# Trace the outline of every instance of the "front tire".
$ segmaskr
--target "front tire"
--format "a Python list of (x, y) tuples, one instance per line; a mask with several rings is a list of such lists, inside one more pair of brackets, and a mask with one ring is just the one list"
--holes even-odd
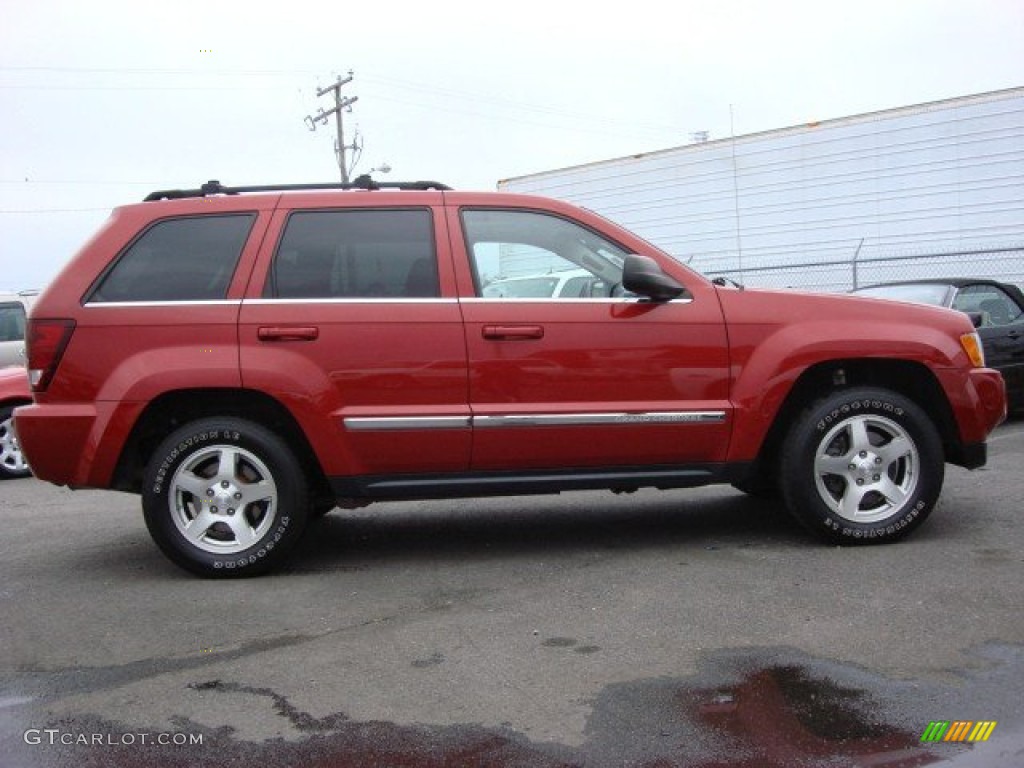
[(941, 440), (935, 425), (920, 407), (902, 395), (883, 389), (861, 388), (835, 392), (812, 406), (797, 420), (782, 449), (780, 484), (787, 507), (806, 528), (827, 541), (839, 544), (882, 543), (902, 538), (923, 523), (939, 498), (944, 478), (944, 459)]
[(142, 495), (144, 515), (151, 536), (167, 557), (181, 567), (200, 576), (221, 578), (255, 575), (267, 572), (285, 558), (302, 534), (308, 515), (307, 485), (304, 474), (287, 442), (258, 424), (232, 417), (194, 421), (168, 436), (155, 451), (147, 468)]

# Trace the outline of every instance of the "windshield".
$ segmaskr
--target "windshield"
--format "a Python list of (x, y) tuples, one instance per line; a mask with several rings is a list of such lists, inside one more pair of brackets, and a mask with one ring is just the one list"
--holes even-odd
[(854, 290), (856, 294), (866, 296), (942, 306), (946, 306), (949, 293), (949, 285), (937, 283), (924, 283), (921, 284), (887, 285), (870, 287)]

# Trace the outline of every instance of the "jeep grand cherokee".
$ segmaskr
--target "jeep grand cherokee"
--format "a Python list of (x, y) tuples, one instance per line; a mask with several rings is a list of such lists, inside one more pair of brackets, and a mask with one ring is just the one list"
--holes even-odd
[[(354, 184), (227, 188), (214, 181), (193, 190), (167, 190), (117, 209), (39, 298), (29, 321), (28, 362), (36, 404), (18, 410), (15, 425), (36, 476), (66, 486), (116, 489), (141, 494), (145, 521), (158, 546), (177, 564), (204, 577), (265, 572), (288, 554), (310, 517), (340, 505), (382, 500), (652, 487), (666, 489), (725, 482), (755, 493), (779, 493), (792, 513), (813, 532), (835, 544), (898, 540), (924, 522), (939, 496), (946, 461), (973, 469), (986, 461), (986, 436), (1005, 417), (1005, 387), (999, 373), (985, 367), (980, 341), (967, 316), (950, 310), (849, 297), (748, 290), (715, 285), (635, 235), (590, 212), (555, 200), (514, 194), (457, 192), (434, 182), (378, 184), (364, 178)], [(516, 254), (541, 271), (586, 270), (607, 295), (526, 299), (487, 296), (480, 277)]]

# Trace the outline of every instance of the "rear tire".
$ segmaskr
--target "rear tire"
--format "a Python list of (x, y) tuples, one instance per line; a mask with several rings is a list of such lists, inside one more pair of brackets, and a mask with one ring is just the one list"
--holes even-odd
[(307, 520), (309, 507), (305, 475), (286, 441), (258, 424), (235, 418), (215, 418), (191, 422), (168, 436), (153, 454), (146, 471), (142, 494), (145, 522), (155, 542), (169, 559), (184, 569), (204, 577), (236, 577), (263, 574), (281, 562), (299, 539)]
[(944, 478), (944, 457), (939, 432), (923, 410), (904, 396), (884, 389), (860, 388), (835, 392), (813, 405), (799, 417), (784, 443), (781, 461), (780, 484), (788, 510), (811, 532), (830, 542), (840, 544), (881, 543), (901, 539), (924, 522), (939, 498)]

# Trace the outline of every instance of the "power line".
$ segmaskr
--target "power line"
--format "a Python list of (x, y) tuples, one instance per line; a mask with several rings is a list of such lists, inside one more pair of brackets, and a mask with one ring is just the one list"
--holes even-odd
[(0, 179), (0, 184), (24, 185), (41, 184), (70, 185), (80, 184), (99, 185), (131, 185), (156, 186), (165, 182), (143, 181), (92, 180), (79, 179), (75, 180), (31, 179), (26, 178), (24, 179)]
[(92, 212), (104, 211), (109, 213), (114, 206), (98, 208), (62, 208), (40, 209), (0, 209), (0, 214), (25, 214), (48, 213), (69, 213)]
[(113, 74), (168, 75), (206, 75), (210, 74), (228, 76), (287, 76), (316, 74), (309, 70), (235, 70), (136, 68), (63, 67), (57, 66), (8, 66), (0, 65), (0, 71), (23, 72), (36, 72), (92, 73)]
[[(186, 91), (190, 92), (201, 91), (224, 91), (224, 86), (165, 86), (157, 85), (135, 86), (103, 86), (81, 85), (70, 86), (52, 85), (22, 85), (0, 84), (0, 90), (64, 91)], [(269, 88), (265, 85), (247, 84), (231, 86), (236, 89), (247, 89), (265, 91), (269, 90), (288, 91), (292, 90), (292, 86), (273, 86)]]
[[(466, 102), (472, 102), (542, 115), (614, 126), (663, 133), (678, 133), (684, 129), (676, 125), (641, 123), (633, 119), (618, 119), (561, 109), (547, 105), (518, 101), (494, 95), (379, 75), (362, 75), (364, 80), (388, 88), (442, 97), (443, 102), (433, 105), (419, 104), (422, 108), (457, 113), (496, 117), (463, 109), (452, 108), (446, 101), (453, 98)], [(118, 74), (132, 76), (162, 75), (166, 76), (235, 77), (286, 77), (311, 74), (310, 70), (225, 70), (29, 66), (0, 66), (0, 72), (7, 71), (13, 73), (48, 72), (96, 74)], [(221, 90), (220, 87), (200, 86), (126, 85), (120, 86), (67, 86), (47, 84), (35, 85), (0, 84), (0, 89), (35, 90), (96, 90), (100, 91), (169, 90)], [(515, 116), (499, 118), (527, 124), (539, 125)], [(407, 98), (389, 98), (381, 96), (379, 100), (409, 103)], [(266, 86), (253, 85), (236, 87), (266, 88)], [(284, 90), (289, 86), (269, 86)]]

